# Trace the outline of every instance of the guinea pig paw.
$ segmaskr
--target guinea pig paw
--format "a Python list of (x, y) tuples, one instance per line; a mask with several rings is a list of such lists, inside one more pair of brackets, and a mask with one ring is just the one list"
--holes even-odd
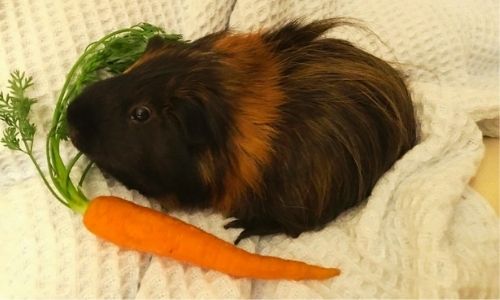
[(242, 240), (252, 236), (261, 236), (274, 234), (283, 232), (283, 229), (277, 224), (266, 223), (247, 221), (239, 219), (231, 221), (224, 226), (225, 229), (236, 228), (243, 228), (243, 230), (234, 241), (235, 246)]
[(247, 223), (240, 219), (236, 219), (232, 221), (231, 221), (224, 225), (224, 229), (239, 228), (245, 228)]

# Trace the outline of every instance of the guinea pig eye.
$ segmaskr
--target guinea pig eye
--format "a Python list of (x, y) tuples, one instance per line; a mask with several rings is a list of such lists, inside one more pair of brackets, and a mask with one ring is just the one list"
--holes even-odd
[(132, 110), (130, 117), (133, 121), (138, 122), (143, 122), (147, 121), (150, 117), (151, 116), (151, 112), (149, 108), (145, 106), (138, 106)]

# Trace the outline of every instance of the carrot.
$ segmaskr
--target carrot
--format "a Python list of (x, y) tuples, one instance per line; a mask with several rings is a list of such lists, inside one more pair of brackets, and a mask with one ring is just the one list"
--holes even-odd
[(226, 273), (236, 277), (244, 277), (264, 279), (324, 279), (336, 276), (341, 272), (337, 269), (314, 266), (300, 262), (249, 253), (204, 231), (177, 219), (148, 208), (137, 205), (123, 199), (109, 196), (98, 197), (90, 200), (86, 197), (82, 189), (82, 184), (92, 165), (88, 164), (77, 185), (73, 182), (71, 176), (73, 168), (83, 154), (79, 153), (66, 164), (60, 154), (61, 143), (68, 137), (65, 119), (65, 110), (74, 97), (87, 85), (98, 80), (100, 72), (119, 74), (136, 61), (145, 48), (147, 40), (153, 36), (158, 35), (171, 42), (182, 42), (179, 35), (169, 35), (159, 28), (149, 24), (141, 24), (130, 28), (118, 30), (89, 45), (71, 69), (60, 93), (54, 111), (51, 128), (46, 139), (46, 154), (48, 169), (48, 176), (44, 173), (33, 152), (33, 145), (36, 127), (28, 118), (31, 107), (37, 101), (27, 95), (27, 89), (33, 85), (32, 78), (19, 71), (12, 72), (9, 82), (9, 93), (5, 94), (0, 93), (0, 120), (7, 125), (0, 142), (10, 149), (23, 152), (28, 155), (48, 189), (56, 199), (76, 213), (82, 213), (84, 225), (97, 236), (121, 247), (172, 258), (180, 261)]
[(83, 221), (87, 229), (97, 236), (121, 247), (166, 257), (205, 268), (219, 271), (237, 277), (246, 277), (260, 279), (278, 279), (301, 280), (314, 279), (318, 280), (330, 278), (340, 274), (339, 269), (314, 266), (301, 262), (250, 253), (239, 248), (202, 230), (180, 220), (146, 207), (140, 206), (120, 198), (109, 196), (102, 196), (92, 199), (85, 213)]

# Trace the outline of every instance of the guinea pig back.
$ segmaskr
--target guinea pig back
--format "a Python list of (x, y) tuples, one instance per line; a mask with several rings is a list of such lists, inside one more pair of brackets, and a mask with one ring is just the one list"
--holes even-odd
[[(321, 37), (327, 30), (344, 23), (337, 18), (305, 24), (290, 22), (279, 28), (252, 33), (217, 32), (185, 45), (168, 43), (155, 39), (151, 40), (144, 55), (120, 77), (106, 80), (88, 88), (68, 107), (68, 121), (74, 144), (100, 167), (128, 186), (161, 201), (171, 201), (182, 207), (210, 207), (237, 219), (226, 227), (244, 227), (241, 237), (282, 232), (294, 237), (305, 231), (319, 229), (343, 212), (367, 198), (378, 179), (406, 152), (416, 144), (416, 126), (411, 98), (401, 74), (387, 63), (343, 40)], [(131, 153), (117, 153), (126, 149)]]

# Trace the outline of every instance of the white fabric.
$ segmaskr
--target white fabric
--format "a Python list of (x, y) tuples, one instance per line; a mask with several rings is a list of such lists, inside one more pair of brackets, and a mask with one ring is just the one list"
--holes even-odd
[[(296, 17), (316, 19), (332, 16), (349, 16), (361, 19), (384, 43), (369, 33), (351, 29), (339, 29), (329, 34), (347, 39), (381, 57), (396, 62), (409, 73), (420, 126), (421, 142), (380, 179), (367, 203), (348, 212), (320, 232), (306, 233), (294, 240), (280, 235), (245, 240), (240, 245), (249, 251), (340, 267), (343, 272), (340, 277), (321, 282), (262, 281), (232, 278), (220, 273), (182, 264), (172, 260), (124, 250), (96, 238), (82, 227), (81, 217), (73, 214), (49, 194), (26, 156), (1, 148), (0, 153), (0, 265), (0, 298), (22, 297), (35, 298), (330, 298), (386, 297), (411, 298), (449, 297), (499, 298), (499, 235), (498, 218), (482, 197), (466, 186), (484, 153), (477, 121), (486, 134), (498, 136), (499, 95), (498, 90), (498, 1), (367, 1), (355, 0), (274, 1), (240, 0), (235, 1), (88, 0), (84, 1), (48, 0), (0, 0), (0, 89), (5, 90), (9, 72), (15, 69), (25, 70), (34, 76), (36, 86), (31, 94), (40, 100), (33, 113), (39, 132), (36, 148), (40, 163), (44, 161), (42, 135), (46, 133), (56, 95), (69, 68), (87, 44), (109, 31), (144, 21), (163, 26), (167, 31), (185, 34), (186, 39), (193, 39), (230, 25), (241, 30), (255, 29)], [(89, 195), (116, 194), (145, 205), (151, 205), (147, 199), (93, 170), (86, 187)], [(219, 214), (203, 211), (195, 213), (175, 213), (181, 218), (227, 240), (233, 240), (239, 231), (221, 229), (225, 221)], [(72, 153), (72, 147), (66, 145), (65, 149)]]

